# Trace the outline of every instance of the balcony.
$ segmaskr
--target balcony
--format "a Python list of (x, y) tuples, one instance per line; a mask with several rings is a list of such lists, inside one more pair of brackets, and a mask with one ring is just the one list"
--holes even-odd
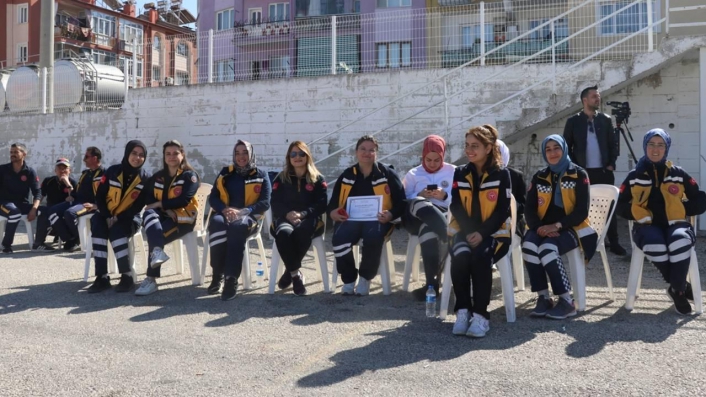
[[(448, 6), (465, 5), (472, 4), (474, 1), (472, 0), (438, 0), (440, 6)], [(476, 2), (480, 2), (478, 1), (476, 1)]]
[(89, 28), (81, 27), (77, 25), (70, 23), (66, 23), (61, 25), (55, 26), (54, 30), (54, 34), (55, 38), (64, 39), (68, 39), (78, 41), (87, 42), (91, 42), (93, 35), (94, 37), (92, 30)]
[[(331, 16), (320, 16), (318, 17), (297, 18), (294, 23), (294, 28), (296, 33), (300, 33), (310, 31), (331, 30)], [(361, 19), (360, 14), (345, 14), (341, 15), (337, 15), (337, 29), (360, 29)]]
[[(553, 40), (539, 39), (531, 39), (512, 43), (505, 47), (486, 56), (486, 62), (493, 64), (502, 64), (519, 61), (525, 58), (530, 57), (547, 48), (551, 47)], [(458, 49), (441, 51), (442, 67), (447, 68), (456, 67), (481, 56), (480, 43), (477, 43), (469, 47)], [(556, 48), (556, 57), (557, 61), (564, 61), (569, 60), (569, 49), (568, 42), (564, 42)], [(552, 51), (546, 51), (528, 61), (531, 63), (538, 62), (551, 62)], [(485, 47), (486, 53), (503, 44), (502, 42), (486, 42)]]

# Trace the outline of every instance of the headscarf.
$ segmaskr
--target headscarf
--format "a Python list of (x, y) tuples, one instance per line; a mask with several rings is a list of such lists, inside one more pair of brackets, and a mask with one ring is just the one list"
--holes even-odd
[[(543, 159), (548, 165), (552, 172), (558, 175), (560, 180), (562, 175), (564, 174), (569, 167), (571, 163), (568, 153), (568, 148), (566, 143), (562, 136), (555, 134), (553, 134), (548, 136), (542, 141), (541, 148)], [(558, 163), (553, 165), (549, 164), (547, 158), (545, 150), (549, 140), (557, 142), (562, 150), (562, 156)], [(562, 195), (561, 194), (561, 186), (560, 184), (554, 188), (554, 204), (561, 208), (564, 208)]]
[[(256, 167), (256, 159), (252, 144), (246, 141), (238, 140), (235, 145), (233, 149), (233, 162), (235, 169), (236, 173), (242, 176), (246, 176), (250, 171)], [(246, 147), (249, 156), (248, 163), (243, 167), (238, 166), (236, 161), (235, 156), (236, 149), (238, 145), (243, 145)]]
[[(644, 169), (644, 167), (652, 164), (656, 164), (660, 165), (666, 162), (671, 144), (671, 138), (668, 133), (663, 130), (664, 129), (656, 128), (648, 131), (645, 135), (643, 139), (643, 149), (644, 155), (638, 162), (636, 168)], [(653, 163), (647, 156), (647, 145), (650, 139), (655, 136), (660, 136), (664, 141), (666, 148), (663, 158), (657, 163)]]
[[(147, 152), (146, 147), (142, 141), (138, 140), (132, 140), (127, 143), (124, 153), (124, 156), (121, 162), (123, 169), (123, 173), (128, 175), (133, 176), (139, 173), (142, 167), (146, 161), (147, 156)], [(129, 161), (129, 157), (131, 153), (136, 147), (141, 147), (145, 154), (145, 160), (140, 167), (135, 168), (131, 165)]]
[(510, 153), (509, 149), (505, 143), (502, 140), (498, 139), (496, 140), (501, 155), (502, 161), (502, 165), (503, 167), (507, 167), (509, 165)]
[(422, 165), (425, 170), (429, 173), (434, 173), (439, 171), (442, 167), (434, 171), (429, 170), (425, 163), (424, 159), (426, 155), (432, 152), (439, 154), (441, 158), (442, 164), (445, 156), (445, 152), (446, 144), (443, 138), (437, 135), (430, 135), (425, 138), (423, 143), (422, 160)]

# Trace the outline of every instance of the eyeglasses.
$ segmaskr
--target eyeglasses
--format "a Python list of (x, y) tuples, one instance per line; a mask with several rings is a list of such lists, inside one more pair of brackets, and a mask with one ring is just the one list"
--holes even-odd
[(86, 160), (95, 156), (91, 155), (85, 155), (83, 158), (83, 160)]
[(298, 157), (303, 158), (307, 156), (307, 155), (305, 152), (301, 151), (291, 151), (289, 155), (289, 157), (293, 159), (294, 158)]
[(657, 149), (662, 150), (666, 149), (666, 144), (662, 143), (648, 143), (647, 146), (648, 148), (653, 149)]
[(470, 144), (472, 145), (465, 144), (465, 149), (468, 149), (474, 152), (481, 150), (481, 149), (485, 147), (483, 145), (475, 144)]
[(135, 156), (139, 158), (144, 158), (146, 157), (145, 153), (141, 152), (133, 151), (129, 154), (132, 156)]

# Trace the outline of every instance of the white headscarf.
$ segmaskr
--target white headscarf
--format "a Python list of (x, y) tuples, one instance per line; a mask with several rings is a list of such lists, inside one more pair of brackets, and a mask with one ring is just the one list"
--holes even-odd
[(510, 152), (508, 147), (507, 146), (502, 140), (499, 139), (496, 141), (500, 151), (503, 165), (503, 167), (507, 167), (509, 163), (510, 156)]

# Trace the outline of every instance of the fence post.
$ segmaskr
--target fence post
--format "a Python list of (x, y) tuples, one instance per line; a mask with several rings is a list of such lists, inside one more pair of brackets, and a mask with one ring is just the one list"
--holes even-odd
[(480, 55), (481, 53), (480, 65), (483, 66), (485, 65), (485, 7), (485, 2), (481, 0), (480, 5)]
[[(448, 140), (449, 137), (449, 106), (448, 99), (449, 101), (448, 94), (448, 80), (449, 79), (445, 78), (443, 80), (444, 84), (445, 110), (445, 116), (444, 114), (445, 120), (445, 133)], [(442, 159), (443, 163), (444, 159)]]
[[(647, 4), (647, 15), (648, 33), (648, 52), (652, 52), (654, 49), (654, 29), (653, 22), (654, 24), (653, 11), (653, 5), (652, 0), (645, 0)], [(669, 11), (667, 8), (666, 12), (668, 13)]]
[(42, 115), (47, 113), (47, 68), (42, 66), (41, 71), (41, 111)]
[(125, 59), (124, 72), (124, 100), (123, 105), (127, 102), (129, 85), (129, 64), (130, 60), (129, 59)]
[(331, 18), (331, 74), (336, 76), (337, 70), (337, 28), (337, 15), (333, 15)]
[(555, 20), (552, 20), (550, 24), (551, 34), (552, 56), (552, 82), (553, 92), (555, 95), (557, 91), (556, 88), (556, 37), (555, 24)]
[(137, 41), (136, 37), (133, 41), (132, 63), (133, 70), (132, 77), (133, 88), (137, 88)]
[(213, 29), (209, 29), (208, 40), (208, 83), (212, 83), (213, 81), (213, 50), (214, 36)]
[(666, 16), (665, 17), (665, 33), (667, 37), (669, 37), (670, 19), (670, 0), (666, 0), (665, 9)]

